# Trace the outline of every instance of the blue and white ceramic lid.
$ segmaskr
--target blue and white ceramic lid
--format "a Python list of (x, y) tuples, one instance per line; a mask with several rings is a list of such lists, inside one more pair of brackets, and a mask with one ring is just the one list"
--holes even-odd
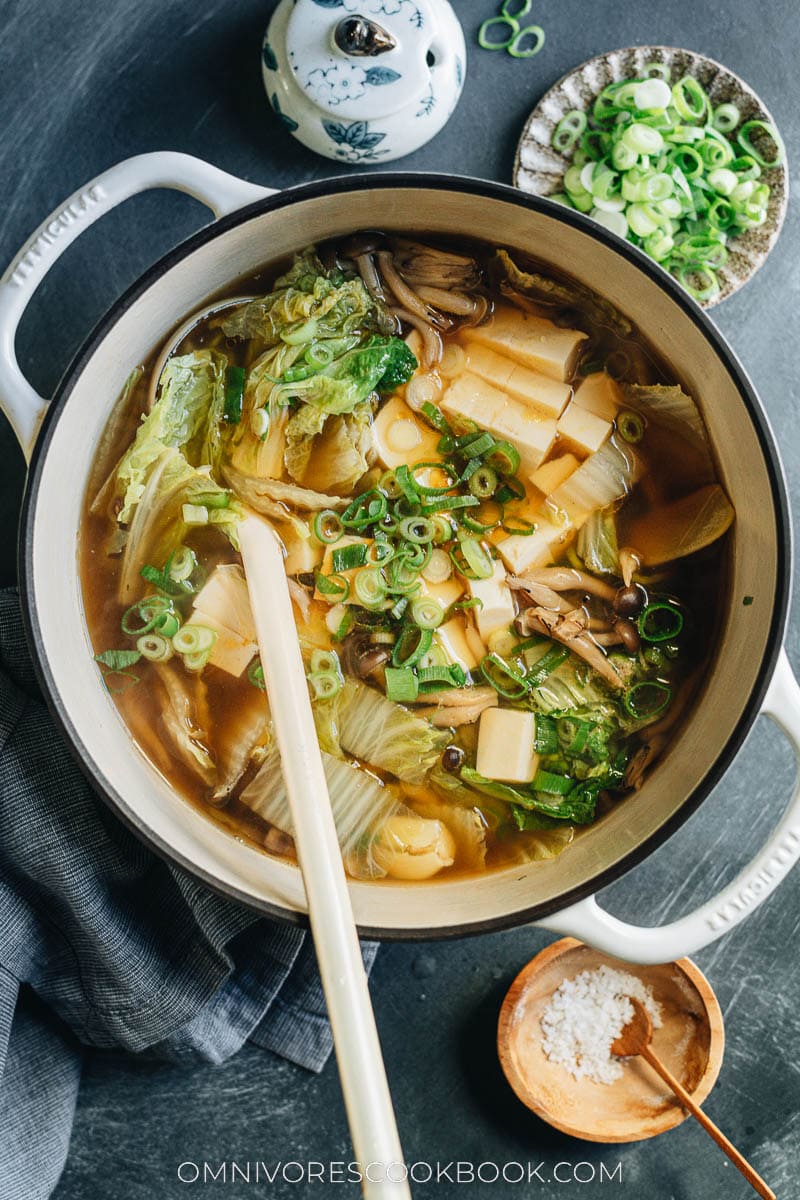
[(445, 49), (438, 44), (439, 32), (436, 16), (436, 0), (296, 0), (286, 27), (286, 49), (289, 65), (300, 88), (317, 107), (345, 120), (373, 120), (392, 115), (420, 98), (430, 86), (431, 70)]

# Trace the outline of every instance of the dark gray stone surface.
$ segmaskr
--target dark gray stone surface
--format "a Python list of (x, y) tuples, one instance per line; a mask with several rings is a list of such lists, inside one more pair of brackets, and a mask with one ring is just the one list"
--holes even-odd
[[(257, 182), (280, 186), (345, 170), (302, 149), (279, 127), (263, 101), (258, 66), (259, 39), (273, 5), (252, 0), (231, 3), (87, 0), (68, 6), (49, 0), (4, 0), (0, 52), (1, 174), (0, 258), (4, 263), (47, 211), (96, 172), (128, 155), (161, 147), (192, 152)], [(746, 1197), (748, 1188), (699, 1129), (689, 1124), (651, 1143), (617, 1148), (578, 1143), (551, 1131), (520, 1107), (500, 1075), (494, 1051), (495, 1016), (513, 974), (550, 938), (534, 929), (444, 944), (386, 946), (373, 973), (373, 993), (408, 1159), (545, 1162), (545, 1177), (559, 1161), (594, 1164), (598, 1176), (580, 1187), (580, 1195), (676, 1198)], [(249, 1048), (222, 1068), (178, 1069), (103, 1053), (88, 1057), (69, 1162), (56, 1196), (63, 1200), (171, 1198), (193, 1192), (176, 1177), (180, 1162), (348, 1160), (349, 1146), (334, 1064), (318, 1078)], [(548, 31), (545, 51), (529, 63), (476, 49), (478, 21), (496, 11), (495, 0), (457, 0), (471, 49), (465, 95), (451, 123), (438, 138), (399, 167), (443, 170), (508, 181), (518, 129), (538, 96), (569, 67), (598, 52), (633, 43), (677, 44), (712, 55), (743, 75), (761, 93), (781, 124), (791, 155), (800, 151), (797, 98), (800, 16), (793, 0), (731, 0), (703, 5), (538, 0), (533, 15)], [(800, 982), (797, 971), (800, 912), (800, 871), (734, 935), (696, 957), (720, 994), (729, 1041), (721, 1078), (707, 1108), (785, 1199), (800, 1196), (796, 1158), (800, 1137)], [(651, 924), (685, 913), (740, 869), (774, 822), (793, 780), (794, 766), (785, 741), (762, 720), (726, 781), (669, 843), (602, 897), (615, 914)], [(20, 361), (39, 390), (50, 392), (74, 350), (106, 307), (142, 269), (206, 218), (198, 204), (165, 192), (134, 199), (86, 234), (53, 271), (29, 311), (19, 338)], [(800, 228), (792, 210), (782, 240), (759, 277), (715, 314), (759, 388), (781, 444), (795, 504), (800, 490), (797, 364)], [(21, 458), (4, 423), (0, 431), (1, 582), (14, 579), (13, 526), (24, 479)], [(560, 1195), (565, 1185), (461, 1185), (446, 1182), (416, 1189), (417, 1196)], [(250, 1191), (275, 1198), (323, 1194), (324, 1187), (260, 1183)], [(250, 1195), (246, 1183), (203, 1186), (204, 1196)], [(794, 615), (789, 638), (790, 658), (800, 668), (800, 623)], [(623, 1163), (623, 1184), (600, 1183), (600, 1163), (611, 1171)]]

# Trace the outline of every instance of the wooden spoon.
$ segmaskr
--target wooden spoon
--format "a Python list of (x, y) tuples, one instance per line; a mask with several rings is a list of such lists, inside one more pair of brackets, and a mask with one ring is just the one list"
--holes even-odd
[(635, 997), (627, 997), (635, 1012), (632, 1020), (625, 1026), (620, 1035), (612, 1044), (612, 1052), (619, 1057), (641, 1056), (658, 1074), (680, 1101), (682, 1105), (701, 1125), (726, 1154), (758, 1194), (766, 1200), (776, 1200), (775, 1194), (754, 1169), (714, 1123), (693, 1100), (690, 1095), (655, 1054), (650, 1045), (653, 1031), (651, 1020), (643, 1004)]
[(277, 744), (293, 821), (295, 843), (305, 886), (311, 927), (334, 1040), (344, 1098), (357, 1161), (365, 1172), (361, 1191), (366, 1200), (410, 1200), (410, 1188), (396, 1166), (404, 1162), (328, 792), (284, 567), (283, 548), (273, 528), (258, 515), (248, 513), (239, 525), (239, 538)]

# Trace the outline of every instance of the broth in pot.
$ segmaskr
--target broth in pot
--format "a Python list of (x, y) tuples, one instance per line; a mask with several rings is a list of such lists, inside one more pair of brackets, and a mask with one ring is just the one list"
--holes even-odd
[(137, 743), (178, 792), (230, 832), (274, 854), (293, 856), (292, 829), (236, 536), (244, 512), (257, 511), (279, 531), (339, 839), (347, 871), (355, 878), (421, 880), (555, 857), (614, 804), (631, 802), (691, 708), (695, 688), (714, 650), (732, 508), (719, 483), (700, 412), (624, 316), (579, 284), (504, 248), (366, 232), (317, 247), (259, 273), (167, 344), (171, 348), (134, 372), (111, 417), (87, 491), (80, 549), (85, 611), (100, 671)]

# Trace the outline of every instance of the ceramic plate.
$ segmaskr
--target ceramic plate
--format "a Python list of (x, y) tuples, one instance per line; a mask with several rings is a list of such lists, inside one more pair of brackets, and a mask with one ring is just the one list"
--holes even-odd
[[(691, 74), (704, 86), (714, 106), (730, 101), (738, 106), (744, 120), (758, 118), (778, 127), (765, 105), (743, 80), (714, 60), (687, 50), (658, 46), (638, 46), (617, 50), (592, 58), (566, 75), (547, 91), (528, 118), (519, 141), (514, 168), (514, 183), (524, 191), (545, 196), (561, 191), (563, 174), (568, 161), (550, 147), (553, 131), (561, 118), (571, 109), (586, 109), (604, 85), (640, 74), (645, 65), (652, 62), (664, 63), (671, 68), (673, 82), (685, 74)], [(729, 257), (725, 266), (717, 271), (720, 284), (720, 293), (703, 306), (710, 307), (737, 291), (762, 265), (779, 235), (785, 215), (789, 191), (788, 169), (785, 164), (762, 172), (762, 180), (770, 185), (771, 192), (766, 223), (759, 228), (749, 230), (729, 243)]]

